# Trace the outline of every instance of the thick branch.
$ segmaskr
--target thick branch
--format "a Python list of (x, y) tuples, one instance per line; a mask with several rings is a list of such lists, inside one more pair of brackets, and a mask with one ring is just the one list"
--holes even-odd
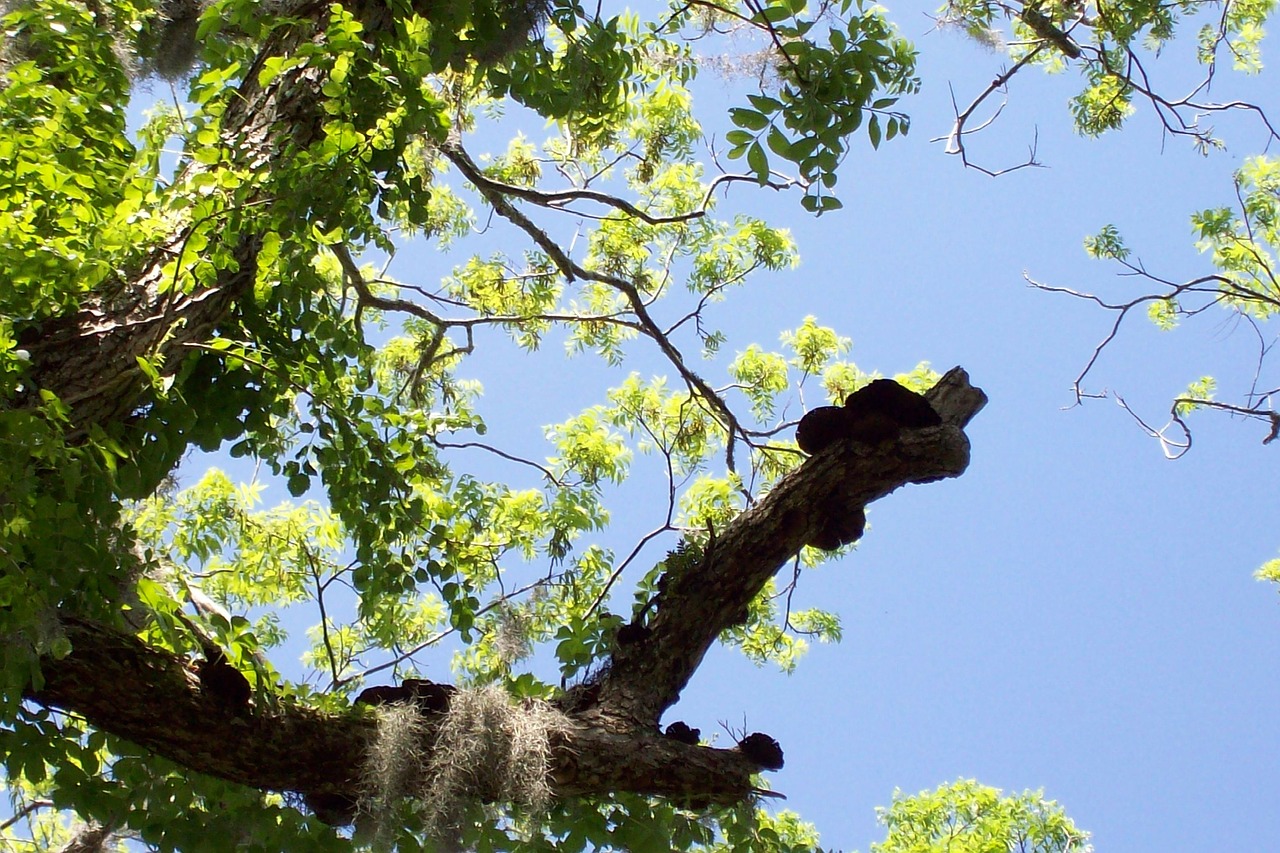
[[(913, 431), (877, 448), (841, 441), (812, 458), (718, 536), (699, 567), (669, 581), (648, 638), (620, 649), (600, 687), (599, 702), (573, 717), (573, 728), (556, 747), (551, 774), (557, 796), (576, 796), (628, 792), (702, 802), (736, 802), (751, 794), (750, 776), (761, 768), (738, 751), (691, 746), (657, 735), (655, 724), (662, 711), (673, 703), (720, 632), (742, 620), (746, 606), (778, 568), (815, 534), (820, 515), (812, 509), (853, 511), (907, 483), (957, 476), (968, 466), (969, 446), (962, 429), (987, 399), (957, 367), (928, 394), (944, 421), (943, 426)], [(203, 687), (184, 658), (149, 647), (136, 637), (81, 620), (69, 619), (64, 623), (73, 651), (63, 659), (42, 661), (44, 683), (31, 699), (82, 716), (93, 725), (134, 742), (189, 769), (260, 789), (353, 795), (368, 742), (374, 735), (374, 720), (357, 714), (331, 715), (296, 706), (232, 708)], [(432, 751), (429, 734), (423, 753)]]
[[(300, 707), (230, 709), (203, 690), (183, 658), (151, 648), (137, 638), (84, 621), (68, 620), (64, 625), (74, 650), (64, 659), (42, 661), (45, 684), (31, 696), (37, 702), (78, 714), (95, 726), (132, 741), (191, 770), (264, 790), (294, 791), (306, 794), (354, 794), (366, 748), (376, 729), (372, 718), (357, 714), (331, 715)], [(760, 769), (738, 751), (689, 746), (650, 732), (626, 732), (608, 729), (602, 721), (579, 721), (568, 737), (555, 748), (552, 778), (557, 795), (565, 797), (628, 792), (687, 800), (730, 803), (743, 799), (751, 792), (750, 775)], [(422, 753), (429, 758), (431, 746), (429, 734)]]
[(748, 605), (779, 568), (813, 538), (830, 512), (852, 512), (908, 483), (923, 483), (962, 474), (969, 462), (969, 443), (962, 429), (987, 401), (983, 392), (969, 385), (965, 371), (955, 367), (926, 395), (944, 420), (943, 426), (903, 432), (896, 440), (875, 447), (847, 440), (826, 448), (784, 479), (766, 496), (715, 537), (699, 567), (668, 579), (645, 638), (619, 647), (600, 689), (601, 708), (644, 725), (654, 725), (664, 710), (676, 702), (710, 646), (723, 631), (744, 621)]

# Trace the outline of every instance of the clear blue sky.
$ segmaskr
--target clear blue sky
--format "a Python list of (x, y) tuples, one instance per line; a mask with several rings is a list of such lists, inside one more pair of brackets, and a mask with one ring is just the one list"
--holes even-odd
[[(772, 779), (791, 807), (819, 826), (825, 847), (860, 851), (882, 836), (873, 807), (887, 804), (895, 787), (912, 792), (965, 776), (1009, 790), (1044, 787), (1093, 838), (1099, 851), (1268, 850), (1280, 835), (1280, 731), (1277, 727), (1280, 595), (1250, 575), (1277, 551), (1276, 447), (1261, 447), (1262, 427), (1208, 414), (1195, 416), (1196, 448), (1173, 463), (1110, 401), (1072, 409), (1069, 386), (1111, 321), (1094, 307), (1025, 288), (1022, 271), (1054, 284), (1132, 296), (1137, 285), (1083, 255), (1082, 237), (1114, 222), (1153, 269), (1179, 279), (1208, 270), (1191, 246), (1190, 212), (1231, 201), (1230, 172), (1265, 139), (1237, 124), (1229, 152), (1202, 159), (1177, 139), (1164, 144), (1149, 114), (1141, 113), (1124, 133), (1088, 143), (1072, 136), (1065, 106), (1077, 80), (1027, 71), (1015, 79), (1005, 120), (970, 144), (976, 157), (993, 167), (1019, 162), (1038, 127), (1040, 159), (1048, 166), (995, 179), (965, 170), (928, 139), (947, 133), (952, 119), (948, 82), (963, 105), (1001, 69), (999, 59), (955, 34), (930, 33), (924, 7), (894, 5), (892, 15), (921, 49), (925, 92), (904, 105), (914, 118), (911, 136), (874, 152), (861, 140), (841, 173), (843, 211), (814, 220), (794, 197), (735, 187), (726, 209), (749, 209), (793, 230), (804, 260), (796, 271), (755, 279), (716, 312), (733, 352), (755, 341), (767, 346), (810, 313), (854, 339), (852, 357), (862, 368), (893, 374), (928, 359), (939, 371), (960, 363), (992, 401), (972, 424), (973, 464), (961, 479), (905, 489), (871, 506), (869, 531), (854, 555), (804, 577), (796, 603), (834, 608), (844, 618), (844, 643), (813, 648), (792, 677), (752, 666), (734, 652), (714, 651), (670, 716), (711, 732), (720, 721), (774, 734), (786, 751), (787, 767)], [(1093, 388), (1111, 387), (1160, 424), (1170, 398), (1202, 373), (1215, 373), (1228, 397), (1246, 386), (1257, 346), (1249, 335), (1212, 315), (1173, 334), (1161, 334), (1137, 316), (1095, 371)], [(523, 443), (538, 455), (542, 428), (602, 399), (610, 374), (585, 357), (565, 364), (553, 351), (532, 363), (491, 338), (466, 370), (485, 382), (490, 440)], [(619, 525), (606, 543), (621, 551), (662, 517), (662, 493), (645, 493), (640, 476), (613, 508)], [(723, 109), (745, 83), (706, 76), (697, 89), (700, 116), (723, 139)], [(427, 250), (402, 253), (391, 272), (426, 283), (462, 259), (461, 249), (443, 259)], [(626, 370), (665, 371), (636, 346)]]

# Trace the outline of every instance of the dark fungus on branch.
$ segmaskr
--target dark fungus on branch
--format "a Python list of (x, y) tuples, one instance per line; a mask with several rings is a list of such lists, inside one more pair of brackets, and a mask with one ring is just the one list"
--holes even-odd
[(838, 507), (827, 507), (824, 512), (825, 517), (818, 532), (807, 544), (821, 550), (834, 550), (857, 541), (864, 533), (866, 521), (865, 512), (862, 507), (854, 507), (843, 511)]
[(196, 671), (204, 691), (225, 709), (235, 713), (247, 708), (251, 694), (251, 687), (246, 677), (228, 662), (220, 649), (196, 663)]
[(829, 406), (816, 408), (805, 415), (798, 426), (796, 437), (801, 450), (812, 455), (844, 437), (873, 445), (893, 438), (903, 429), (924, 428), (941, 424), (941, 418), (925, 397), (889, 379), (877, 379), (849, 395), (843, 407)]
[(783, 752), (778, 742), (767, 734), (757, 732), (748, 735), (737, 744), (737, 749), (747, 758), (762, 769), (774, 771), (779, 770), (784, 766), (784, 759)]
[(337, 827), (350, 825), (354, 823), (358, 812), (359, 801), (355, 796), (343, 793), (312, 793), (304, 796), (304, 802), (317, 819), (328, 825)]
[[(828, 406), (816, 408), (805, 415), (798, 426), (796, 436), (800, 449), (813, 455), (842, 439), (873, 445), (896, 438), (902, 430), (941, 425), (941, 418), (926, 398), (889, 379), (877, 379), (849, 395), (844, 406)], [(821, 518), (817, 532), (807, 544), (822, 550), (834, 550), (860, 539), (866, 526), (863, 507), (817, 506), (813, 509)]]
[(676, 721), (667, 726), (664, 733), (666, 737), (686, 744), (695, 746), (699, 744), (701, 733), (699, 729), (691, 727), (682, 721)]
[(405, 679), (400, 686), (385, 685), (373, 686), (365, 689), (357, 697), (353, 704), (375, 706), (393, 703), (413, 703), (424, 713), (441, 714), (447, 712), (452, 695), (457, 691), (452, 685), (435, 683), (425, 679)]
[(641, 642), (649, 636), (651, 632), (649, 628), (637, 621), (633, 621), (618, 628), (616, 635), (616, 640), (619, 646), (630, 645)]

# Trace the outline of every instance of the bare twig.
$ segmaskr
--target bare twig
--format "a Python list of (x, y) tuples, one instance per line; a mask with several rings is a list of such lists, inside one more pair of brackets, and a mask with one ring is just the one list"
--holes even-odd
[(309, 549), (304, 549), (308, 559), (309, 564), (316, 587), (316, 601), (319, 612), (322, 637), (331, 671), (330, 689), (336, 687), (339, 683), (341, 673), (331, 638), (324, 596), (326, 585), (322, 582), (320, 569)]
[(563, 488), (565, 484), (552, 473), (548, 468), (530, 460), (508, 453), (490, 445), (479, 442), (460, 442), (456, 443), (446, 442), (433, 438), (432, 442), (437, 446), (443, 448), (462, 449), (473, 448), (480, 449), (507, 460), (533, 468), (541, 473), (549, 482), (558, 487)]
[[(1225, 277), (1215, 274), (1204, 276), (1179, 284), (1158, 278), (1139, 266), (1123, 261), (1118, 262), (1136, 274), (1171, 288), (1168, 293), (1147, 293), (1123, 303), (1110, 303), (1096, 295), (1064, 287), (1047, 285), (1037, 281), (1024, 273), (1024, 278), (1030, 287), (1047, 292), (1061, 294), (1093, 302), (1106, 310), (1116, 312), (1117, 316), (1107, 334), (1095, 347), (1085, 366), (1073, 381), (1072, 388), (1078, 404), (1084, 398), (1095, 398), (1106, 395), (1088, 394), (1082, 390), (1083, 382), (1096, 365), (1103, 352), (1117, 336), (1120, 328), (1130, 311), (1139, 306), (1154, 302), (1173, 300), (1187, 293), (1202, 293), (1210, 295), (1210, 303), (1184, 312), (1188, 314), (1199, 313), (1222, 299), (1220, 287), (1230, 283)], [(1211, 283), (1217, 286), (1205, 287)]]
[[(1180, 458), (1190, 450), (1192, 445), (1192, 435), (1189, 429), (1178, 413), (1176, 403), (1173, 410), (1170, 422), (1163, 427), (1158, 429), (1151, 426), (1138, 415), (1121, 396), (1116, 395), (1116, 401), (1119, 406), (1124, 409), (1147, 434), (1158, 441), (1167, 459), (1174, 460)], [(1184, 437), (1180, 440), (1173, 440), (1166, 435), (1166, 431), (1174, 426), (1179, 427)]]
[(0, 831), (4, 831), (26, 818), (39, 809), (51, 807), (54, 805), (52, 801), (40, 799), (36, 799), (29, 802), (20, 808), (16, 810), (12, 816), (0, 823)]
[(959, 156), (965, 167), (974, 169), (991, 177), (995, 177), (1025, 168), (1042, 166), (1036, 159), (1036, 145), (1033, 141), (1028, 160), (1015, 166), (994, 170), (976, 164), (970, 161), (964, 140), (965, 136), (980, 132), (993, 123), (999, 116), (1008, 100), (1003, 101), (988, 119), (976, 127), (968, 129), (967, 125), (976, 110), (993, 94), (1006, 89), (1008, 81), (1021, 70), (1033, 61), (1043, 47), (1043, 43), (1031, 50), (1015, 64), (995, 77), (981, 93), (964, 109), (960, 111), (952, 89), (952, 102), (956, 117), (951, 132), (945, 137), (936, 137), (933, 142), (947, 140), (945, 153)]

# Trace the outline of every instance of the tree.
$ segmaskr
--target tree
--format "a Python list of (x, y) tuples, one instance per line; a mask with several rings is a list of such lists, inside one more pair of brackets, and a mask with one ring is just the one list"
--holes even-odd
[[(790, 628), (828, 636), (839, 630), (827, 613), (779, 613), (771, 576), (812, 541), (834, 550), (861, 534), (861, 506), (905, 483), (958, 475), (968, 462), (963, 427), (984, 399), (957, 371), (932, 387), (930, 401), (946, 422), (904, 434), (884, 447), (842, 439), (803, 466), (776, 408), (793, 381), (819, 376), (837, 402), (867, 378), (838, 358), (843, 341), (810, 320), (790, 335), (790, 358), (749, 348), (729, 368), (734, 384), (718, 390), (690, 367), (680, 346), (719, 347), (705, 309), (753, 271), (786, 265), (793, 252), (785, 233), (752, 219), (714, 220), (718, 186), (775, 183), (765, 149), (797, 166), (807, 208), (831, 210), (835, 163), (865, 110), (899, 128), (891, 103), (914, 86), (911, 50), (878, 15), (843, 4), (826, 10), (828, 46), (810, 45), (800, 7), (684, 8), (645, 28), (632, 17), (603, 18), (572, 4), (99, 4), (11, 4), (1, 113), (5, 118), (4, 461), (4, 731), (7, 776), (86, 822), (82, 846), (121, 830), (160, 847), (223, 849), (230, 838), (276, 850), (335, 846), (334, 826), (356, 823), (379, 844), (422, 838), (493, 847), (509, 836), (629, 847), (714, 840), (696, 812), (748, 805), (783, 753), (767, 734), (742, 732), (731, 750), (699, 746), (697, 731), (657, 726), (718, 636), (762, 658), (790, 655)], [(504, 330), (531, 352), (550, 336), (618, 363), (628, 340), (641, 337), (667, 361), (679, 384), (631, 377), (601, 404), (551, 430), (555, 456), (546, 466), (483, 443), (484, 414), (461, 368), (488, 326)], [(750, 170), (704, 180), (691, 150), (698, 134), (683, 85), (695, 66), (679, 37), (701, 18), (736, 20), (766, 34), (780, 52), (780, 84), (735, 115), (744, 129), (731, 140)], [(642, 551), (620, 560), (588, 538), (607, 523), (602, 486), (625, 478), (631, 443), (662, 458), (669, 479), (666, 522), (639, 544), (679, 531), (669, 555), (641, 575), (629, 618), (606, 612), (610, 590)], [(525, 244), (460, 266), (440, 288), (389, 279), (358, 259), (392, 251), (396, 231), (448, 239), (471, 228), (457, 175)], [(216, 473), (175, 497), (165, 482), (192, 446), (261, 460), (298, 498), (321, 486), (329, 503), (263, 512)], [(561, 138), (538, 154), (520, 140), (482, 169), (465, 134), (501, 98), (561, 123)], [(270, 603), (307, 601), (320, 616), (312, 658), (327, 682), (320, 691), (281, 678), (266, 653), (285, 637)], [(136, 69), (182, 78), (197, 53), (184, 108), (158, 108), (131, 144), (124, 120)], [(474, 447), (535, 471), (535, 489), (486, 481), (455, 466)], [(535, 216), (565, 208), (601, 212), (585, 250), (571, 252)], [(457, 637), (461, 687), (412, 679), (418, 651)], [(511, 673), (530, 644), (555, 640), (561, 685)], [(741, 818), (720, 825), (734, 847), (757, 826)], [(380, 671), (401, 683), (360, 693)], [(561, 188), (541, 187), (544, 166), (559, 172)], [(751, 417), (729, 406), (736, 389)]]
[[(915, 90), (914, 54), (878, 11), (853, 4), (680, 4), (649, 22), (563, 3), (166, 2), (9, 4), (4, 65), (2, 358), (3, 694), (6, 773), (38, 803), (76, 813), (84, 846), (119, 831), (160, 847), (225, 849), (228, 838), (277, 850), (344, 846), (333, 826), (356, 822), (362, 839), (411, 847), (422, 837), (480, 847), (786, 847), (815, 843), (793, 818), (758, 816), (751, 805), (783, 754), (767, 734), (739, 732), (733, 749), (700, 746), (696, 730), (658, 725), (717, 638), (789, 667), (804, 635), (839, 636), (832, 613), (790, 610), (773, 577), (789, 561), (798, 575), (859, 531), (862, 506), (904, 484), (960, 475), (968, 461), (964, 427), (983, 401), (961, 372), (901, 376), (928, 397), (944, 422), (877, 443), (842, 439), (805, 462), (788, 437), (802, 391), (839, 401), (872, 378), (844, 359), (848, 342), (813, 319), (787, 333), (784, 354), (745, 348), (718, 385), (690, 366), (694, 349), (715, 356), (726, 342), (710, 309), (753, 273), (793, 262), (788, 234), (751, 217), (715, 218), (730, 185), (797, 189), (808, 211), (836, 210), (836, 170), (855, 132), (879, 146), (910, 127), (896, 99)], [(465, 370), (494, 331), (533, 353), (549, 341), (618, 365), (642, 347), (662, 358), (673, 381), (628, 376), (599, 403), (549, 431), (553, 457), (485, 441), (489, 409)], [(733, 110), (728, 156), (746, 168), (706, 175), (687, 87), (699, 63), (687, 39), (731, 27), (759, 37), (761, 88)], [(665, 520), (621, 559), (595, 541), (609, 521), (608, 488), (628, 478), (633, 452), (650, 454), (665, 472)], [(323, 491), (325, 502), (266, 510), (216, 472), (176, 494), (169, 479), (189, 448), (218, 449), (262, 463), (299, 499)], [(400, 235), (448, 242), (474, 230), (475, 207), (504, 228), (492, 254), (459, 264), (441, 285), (387, 273)], [(316, 688), (276, 672), (270, 652), (286, 640), (279, 605), (313, 608)], [(542, 148), (519, 138), (486, 162), (478, 129), (505, 106), (554, 121), (560, 133)], [(140, 73), (184, 79), (186, 106), (156, 109), (133, 143), (125, 119)], [(418, 655), (453, 642), (459, 685), (425, 682)], [(1063, 9), (1047, 10), (1034, 46), (1073, 59)], [(512, 669), (535, 647), (554, 646), (558, 685)], [(1086, 121), (1108, 123), (1116, 101), (1095, 95)], [(505, 466), (490, 475), (479, 453)], [(594, 223), (577, 241), (574, 220)]]
[(1001, 797), (999, 791), (970, 780), (963, 780), (909, 797), (895, 792), (893, 805), (880, 811), (880, 819), (888, 829), (886, 841), (872, 846), (873, 853), (889, 853), (925, 850), (972, 851), (1009, 850), (1018, 853), (1044, 853), (1083, 849), (1086, 838), (1065, 816), (1060, 806), (1044, 799), (1043, 792), (1028, 792), (1010, 797)]

